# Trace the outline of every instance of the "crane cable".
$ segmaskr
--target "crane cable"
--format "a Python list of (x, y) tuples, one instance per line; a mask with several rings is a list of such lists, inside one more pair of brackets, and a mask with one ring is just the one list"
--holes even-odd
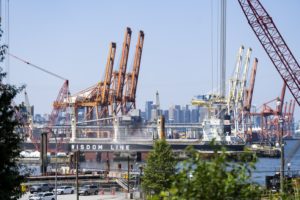
[(26, 64), (42, 71), (55, 77), (65, 81), (69, 79), (67, 79), (61, 76), (47, 70), (43, 68), (29, 62), (16, 56), (11, 53), (8, 53), (8, 55)]

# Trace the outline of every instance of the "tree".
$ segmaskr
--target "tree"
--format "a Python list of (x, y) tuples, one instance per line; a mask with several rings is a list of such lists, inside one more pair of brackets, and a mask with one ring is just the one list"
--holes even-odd
[(171, 178), (174, 174), (176, 170), (176, 161), (170, 145), (164, 140), (157, 140), (154, 145), (153, 150), (149, 154), (147, 161), (147, 164), (144, 170), (144, 175), (142, 181), (142, 187), (144, 191), (147, 195), (151, 194), (157, 197), (161, 191), (167, 191), (171, 186), (173, 180)]
[(243, 199), (260, 199), (260, 191), (257, 185), (250, 182), (251, 173), (251, 169), (254, 168), (255, 158), (250, 162), (248, 162), (249, 157), (241, 156), (239, 162), (234, 162), (230, 160), (224, 150), (220, 155), (215, 151), (212, 160), (204, 160), (198, 152), (189, 147), (187, 151), (189, 158), (183, 162), (182, 169), (174, 177), (171, 192), (172, 199), (177, 200), (182, 200), (187, 199), (191, 200), (198, 199), (204, 200)]
[(21, 192), (20, 185), (24, 178), (24, 177), (20, 175), (17, 163), (20, 151), (20, 143), (22, 140), (19, 133), (17, 132), (17, 128), (21, 126), (21, 125), (16, 115), (16, 111), (18, 107), (12, 105), (12, 100), (22, 89), (8, 84), (4, 84), (3, 81), (5, 75), (0, 68), (0, 156), (0, 200), (17, 199), (21, 196)]

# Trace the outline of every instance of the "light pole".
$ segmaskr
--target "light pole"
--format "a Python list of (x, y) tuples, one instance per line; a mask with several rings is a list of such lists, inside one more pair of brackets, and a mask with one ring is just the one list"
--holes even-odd
[(129, 154), (127, 158), (128, 164), (127, 179), (127, 185), (128, 183), (127, 187), (128, 193), (130, 197), (130, 185), (129, 187), (130, 180), (129, 175), (130, 177), (130, 159)]
[(58, 154), (57, 150), (58, 152), (57, 143), (57, 136), (55, 132), (54, 136), (55, 134), (55, 200), (57, 200), (57, 152)]
[(76, 199), (79, 200), (79, 184), (78, 177), (78, 173), (79, 165), (78, 167), (79, 163), (79, 157), (80, 153), (78, 149), (75, 153), (74, 157), (75, 157), (76, 174)]
[(280, 132), (280, 142), (279, 140), (280, 146), (280, 192), (283, 193), (284, 193), (284, 152), (283, 135), (283, 130), (284, 120), (281, 111), (281, 106), (282, 102), (279, 100), (278, 99), (277, 104), (278, 108), (280, 108), (279, 115), (279, 122), (281, 131)]

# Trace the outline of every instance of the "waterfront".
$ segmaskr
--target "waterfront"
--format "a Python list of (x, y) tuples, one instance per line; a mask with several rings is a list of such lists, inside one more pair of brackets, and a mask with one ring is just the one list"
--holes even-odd
[[(252, 176), (252, 180), (257, 183), (261, 185), (265, 185), (265, 176), (269, 176), (273, 175), (280, 170), (280, 158), (259, 158), (257, 163), (256, 164), (256, 169), (253, 173)], [(285, 158), (286, 162), (285, 165), (285, 169), (286, 173), (288, 171), (287, 164), (290, 156), (295, 147), (300, 143), (300, 140), (288, 140), (286, 141), (285, 142)], [(294, 154), (290, 161), (290, 170), (294, 172), (300, 171), (300, 149), (298, 149)]]
[[(265, 185), (265, 176), (269, 175), (273, 175), (280, 170), (280, 158), (259, 158), (256, 164), (256, 168), (253, 172), (252, 176), (252, 180), (257, 183), (261, 185)], [(107, 166), (107, 162), (86, 161), (80, 163), (80, 169), (90, 169), (105, 170)], [(298, 149), (293, 156), (290, 161), (291, 165), (291, 171), (300, 171), (300, 149)], [(287, 140), (285, 143), (285, 155), (286, 161), (293, 150), (300, 142), (300, 140)], [(111, 170), (117, 170), (121, 166), (122, 171), (126, 172), (128, 164), (126, 160), (114, 160), (109, 163)], [(144, 165), (144, 162), (137, 162), (131, 159), (130, 164), (135, 172), (139, 172), (139, 166)], [(40, 170), (38, 165), (33, 165), (34, 173), (36, 175), (40, 174)], [(287, 161), (285, 167), (287, 171)]]

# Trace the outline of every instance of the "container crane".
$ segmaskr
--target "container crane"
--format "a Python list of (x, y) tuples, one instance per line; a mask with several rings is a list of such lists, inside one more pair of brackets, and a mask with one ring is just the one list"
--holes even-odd
[[(123, 101), (124, 103), (123, 104), (125, 108), (125, 113), (132, 108), (136, 109), (136, 94), (138, 79), (140, 68), (142, 53), (143, 49), (144, 37), (144, 32), (140, 30), (137, 43), (136, 48), (134, 59), (133, 67), (132, 72), (127, 74), (126, 79), (126, 88), (124, 97)], [(132, 104), (130, 105), (126, 105), (130, 103)]]
[(106, 67), (105, 79), (102, 88), (101, 93), (102, 91), (101, 101), (101, 105), (103, 105), (107, 106), (108, 104), (110, 88), (112, 80), (112, 75), (114, 62), (116, 50), (116, 43), (111, 43), (109, 57), (108, 55)]
[(289, 89), (291, 93), (300, 106), (300, 67), (297, 61), (283, 38), (272, 19), (260, 2), (259, 0), (238, 0), (243, 12), (247, 19), (249, 24), (269, 57), (277, 70)]
[(229, 85), (231, 86), (229, 91), (228, 100), (227, 98), (228, 110), (228, 115), (231, 111), (232, 105), (234, 104), (237, 98), (237, 90), (239, 78), (241, 66), (242, 61), (242, 57), (244, 49), (244, 48), (242, 45), (239, 49), (237, 56), (235, 71), (234, 76), (230, 81), (231, 84)]
[(110, 104), (112, 105), (116, 104), (116, 107), (112, 109), (114, 113), (118, 113), (118, 110), (122, 109), (123, 94), (123, 90), (126, 76), (126, 72), (128, 60), (130, 45), (132, 31), (131, 30), (128, 26), (126, 29), (126, 31), (124, 36), (124, 40), (122, 48), (122, 54), (118, 72), (114, 72), (114, 77), (113, 86), (114, 84), (112, 95), (110, 99)]
[(98, 119), (102, 117), (108, 111), (107, 107), (108, 103), (108, 97), (110, 90), (111, 80), (113, 67), (115, 58), (116, 50), (116, 43), (112, 42), (111, 42), (109, 47), (109, 51), (107, 59), (105, 71), (104, 80), (86, 89), (75, 94), (71, 97), (71, 101), (75, 111), (74, 112), (76, 122), (77, 120), (78, 112), (78, 108), (82, 108), (82, 107), (86, 108), (86, 114), (85, 118), (91, 119), (94, 109), (96, 112), (96, 118)]
[(256, 58), (255, 57), (251, 73), (250, 78), (249, 88), (247, 89), (246, 90), (246, 96), (244, 106), (244, 110), (248, 111), (249, 112), (251, 108), (252, 104), (252, 101), (254, 89), (256, 75), (258, 59)]
[(233, 113), (235, 127), (235, 131), (237, 135), (240, 131), (240, 128), (242, 133), (244, 133), (245, 129), (245, 114), (243, 109), (244, 107), (244, 101), (246, 93), (246, 86), (248, 74), (250, 59), (252, 51), (252, 49), (248, 47), (244, 61), (243, 68), (241, 62), (242, 64), (243, 57), (242, 59), (244, 47), (242, 46), (241, 46), (238, 53), (236, 67), (234, 75), (232, 79), (231, 80), (231, 86), (228, 99), (228, 114)]
[[(98, 84), (91, 92), (91, 93), (90, 97), (86, 100), (91, 104), (92, 104), (96, 111), (96, 115), (97, 119), (101, 118), (104, 115), (108, 113), (108, 109), (110, 88), (112, 80), (112, 75), (114, 62), (116, 50), (116, 43), (111, 42), (113, 43), (110, 44), (109, 52), (106, 65), (105, 74), (104, 80), (99, 83)], [(100, 112), (98, 109), (100, 106)]]
[(246, 56), (244, 63), (244, 68), (241, 81), (240, 82), (240, 86), (237, 97), (236, 101), (238, 101), (235, 103), (240, 103), (242, 108), (243, 106), (245, 95), (245, 89), (247, 82), (248, 72), (249, 68), (250, 58), (252, 50), (250, 47), (247, 51)]
[(245, 128), (248, 139), (250, 142), (252, 139), (252, 129), (251, 116), (250, 109), (251, 111), (252, 101), (253, 95), (255, 82), (257, 67), (258, 60), (256, 57), (254, 60), (253, 66), (251, 71), (249, 87), (246, 89), (245, 90), (245, 94), (243, 111), (242, 112), (244, 113), (245, 125), (246, 125)]

